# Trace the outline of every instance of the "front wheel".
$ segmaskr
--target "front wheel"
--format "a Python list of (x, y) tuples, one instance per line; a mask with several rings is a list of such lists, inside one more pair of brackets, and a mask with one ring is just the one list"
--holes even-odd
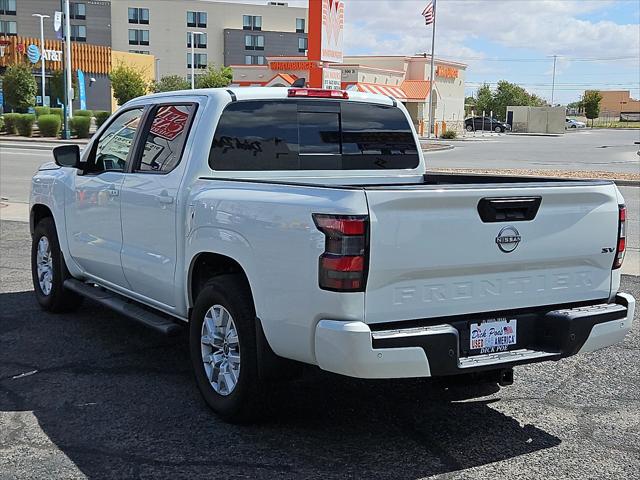
[(495, 126), (494, 132), (497, 133), (502, 133), (504, 131), (502, 127), (498, 126), (496, 128)]
[(473, 131), (473, 127), (472, 125), (468, 125), (464, 128), (466, 128), (466, 131), (471, 132)]
[(256, 419), (261, 412), (264, 398), (264, 386), (258, 372), (255, 315), (252, 298), (243, 278), (237, 275), (224, 275), (211, 279), (198, 294), (190, 321), (190, 354), (197, 385), (207, 404), (225, 420), (234, 423), (245, 423)]
[(64, 281), (70, 277), (60, 248), (54, 221), (51, 217), (46, 217), (36, 225), (32, 239), (31, 258), (32, 279), (37, 301), (44, 310), (55, 312), (61, 312), (73, 310), (81, 304), (82, 297), (64, 287)]

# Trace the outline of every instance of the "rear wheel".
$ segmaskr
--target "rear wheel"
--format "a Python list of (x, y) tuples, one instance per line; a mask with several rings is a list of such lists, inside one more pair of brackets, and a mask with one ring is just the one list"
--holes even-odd
[(51, 217), (46, 217), (36, 225), (32, 239), (31, 260), (32, 277), (34, 289), (38, 303), (45, 310), (53, 312), (61, 312), (75, 310), (82, 302), (82, 297), (64, 287), (64, 281), (71, 277), (68, 271), (60, 248), (54, 221)]
[(245, 423), (256, 419), (262, 411), (264, 396), (264, 385), (258, 373), (255, 315), (252, 298), (244, 279), (238, 275), (223, 275), (212, 279), (204, 286), (198, 295), (190, 322), (190, 353), (197, 384), (207, 404), (225, 420), (234, 423)]

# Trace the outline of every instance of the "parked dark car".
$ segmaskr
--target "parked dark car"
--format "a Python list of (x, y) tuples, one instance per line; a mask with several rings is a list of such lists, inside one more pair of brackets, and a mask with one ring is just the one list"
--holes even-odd
[(510, 125), (503, 122), (495, 118), (485, 117), (470, 117), (465, 120), (465, 129), (470, 132), (473, 131), (494, 131), (497, 133), (502, 133), (511, 130)]

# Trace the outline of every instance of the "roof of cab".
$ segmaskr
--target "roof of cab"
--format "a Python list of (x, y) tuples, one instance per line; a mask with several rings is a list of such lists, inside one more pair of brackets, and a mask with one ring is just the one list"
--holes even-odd
[[(185, 90), (157, 93), (136, 98), (132, 102), (139, 103), (159, 98), (172, 98), (186, 96), (201, 96), (216, 97), (218, 98), (225, 97), (228, 101), (241, 100), (283, 99), (288, 98), (288, 92), (291, 87), (224, 87), (217, 88)], [(347, 90), (349, 100), (356, 101), (363, 101), (371, 103), (378, 103), (386, 105), (394, 105), (396, 100), (390, 97), (384, 95)], [(296, 97), (298, 99), (305, 97)]]

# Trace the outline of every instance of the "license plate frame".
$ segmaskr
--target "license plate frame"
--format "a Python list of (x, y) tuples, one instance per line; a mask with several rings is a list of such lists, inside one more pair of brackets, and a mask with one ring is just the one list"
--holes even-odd
[(496, 317), (469, 323), (469, 353), (473, 355), (495, 353), (512, 349), (517, 347), (517, 319), (509, 317)]

